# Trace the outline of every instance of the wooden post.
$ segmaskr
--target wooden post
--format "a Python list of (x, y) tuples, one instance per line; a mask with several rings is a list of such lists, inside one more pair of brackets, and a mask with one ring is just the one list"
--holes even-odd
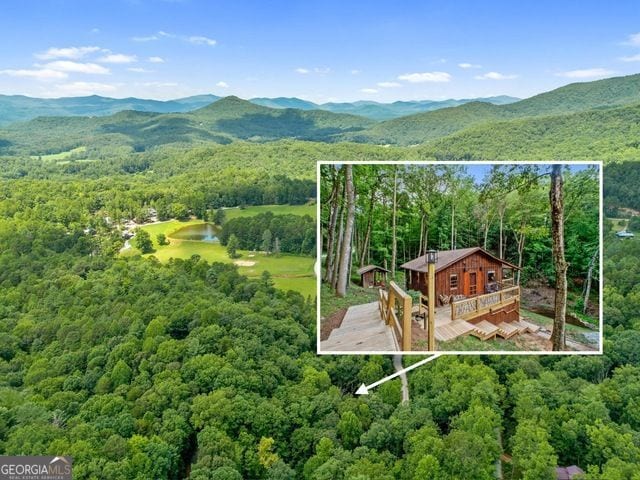
[(436, 350), (435, 339), (435, 304), (436, 300), (435, 293), (435, 263), (428, 263), (428, 268), (428, 328), (427, 332), (428, 336), (428, 350), (432, 352)]
[(451, 321), (455, 320), (455, 310), (454, 303), (456, 303), (452, 300), (451, 302), (450, 300), (451, 312)]
[(411, 320), (412, 300), (410, 296), (406, 295), (403, 300), (402, 338), (402, 351), (411, 351), (412, 347), (412, 324)]
[(394, 307), (395, 307), (395, 293), (393, 287), (393, 285), (391, 285), (389, 291), (387, 301), (387, 324), (392, 325), (392, 319), (391, 312)]

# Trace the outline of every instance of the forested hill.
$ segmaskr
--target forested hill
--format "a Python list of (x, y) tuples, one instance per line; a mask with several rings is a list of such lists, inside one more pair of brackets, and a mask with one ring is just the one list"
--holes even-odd
[[(638, 110), (640, 103), (640, 74), (597, 81), (573, 84), (518, 102), (499, 105), (475, 101), (456, 106), (379, 122), (360, 116), (309, 108), (310, 104), (299, 104), (296, 99), (275, 99), (278, 109), (229, 96), (187, 113), (157, 113), (128, 110), (102, 117), (40, 117), (24, 123), (15, 123), (0, 129), (0, 155), (46, 155), (75, 151), (75, 159), (96, 159), (141, 152), (170, 144), (185, 146), (215, 143), (224, 144), (241, 141), (262, 143), (288, 139), (329, 143), (349, 141), (379, 145), (408, 146), (425, 145), (425, 153), (434, 158), (485, 158), (552, 159), (633, 158), (637, 156), (638, 144), (633, 139), (637, 138)], [(290, 103), (303, 108), (279, 108)], [(86, 153), (79, 156), (79, 147)]]
[(590, 110), (640, 103), (640, 74), (589, 82), (575, 83), (520, 101), (503, 105), (494, 105), (478, 102), (470, 103), (456, 107), (408, 116), (379, 123), (363, 132), (345, 135), (347, 139), (367, 143), (411, 145), (421, 143), (457, 132), (473, 126), (501, 119), (508, 120), (526, 117), (565, 114)]
[(455, 134), (435, 140), (421, 148), (424, 154), (440, 159), (485, 160), (558, 160), (562, 159), (601, 160), (636, 160), (640, 155), (640, 102), (632, 106), (598, 110), (591, 110), (579, 113), (488, 122), (461, 131)]
[(115, 149), (120, 148), (124, 151), (142, 151), (156, 146), (174, 143), (195, 144), (208, 142), (227, 143), (237, 140), (247, 140), (261, 142), (289, 138), (330, 142), (339, 133), (361, 130), (374, 122), (363, 117), (315, 110), (275, 109), (256, 105), (236, 97), (227, 97), (212, 104), (189, 113), (175, 114), (162, 114), (132, 111), (125, 111), (106, 117), (40, 117), (25, 123), (13, 124), (0, 131), (0, 154), (17, 154), (40, 155), (59, 152), (89, 145), (94, 149)]

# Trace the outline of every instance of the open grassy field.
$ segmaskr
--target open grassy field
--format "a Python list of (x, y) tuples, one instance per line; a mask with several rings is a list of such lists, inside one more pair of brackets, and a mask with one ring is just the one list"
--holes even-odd
[[(44, 161), (55, 161), (64, 160), (68, 158), (74, 154), (84, 153), (86, 150), (86, 146), (81, 146), (70, 150), (54, 154), (42, 155), (38, 157)], [(31, 158), (39, 158), (35, 156)]]
[[(204, 223), (200, 220), (193, 220), (185, 221), (171, 220), (142, 226), (148, 232), (152, 239), (155, 251), (153, 255), (163, 262), (167, 261), (171, 258), (189, 258), (193, 255), (198, 255), (210, 262), (222, 262), (229, 263), (233, 261), (238, 265), (240, 273), (249, 277), (259, 277), (265, 269), (271, 273), (276, 287), (286, 290), (290, 289), (299, 292), (305, 296), (316, 296), (316, 284), (313, 268), (315, 259), (311, 257), (286, 254), (282, 254), (278, 256), (268, 256), (259, 252), (237, 251), (241, 256), (237, 259), (231, 260), (226, 252), (226, 248), (218, 243), (173, 239), (170, 235), (185, 226)], [(159, 246), (156, 238), (159, 233), (164, 233), (168, 238), (171, 244)], [(140, 252), (133, 247), (123, 253), (125, 255), (134, 255)], [(257, 213), (254, 206), (240, 211)], [(305, 207), (289, 207), (295, 210)], [(260, 211), (266, 211), (265, 207), (261, 207)]]

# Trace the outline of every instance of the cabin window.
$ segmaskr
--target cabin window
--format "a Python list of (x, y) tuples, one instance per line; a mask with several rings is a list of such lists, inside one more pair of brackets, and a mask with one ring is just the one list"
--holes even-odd
[(494, 283), (496, 280), (495, 271), (493, 270), (491, 270), (487, 272), (487, 283)]
[(458, 285), (458, 275), (456, 274), (451, 274), (450, 277), (450, 289), (457, 289)]

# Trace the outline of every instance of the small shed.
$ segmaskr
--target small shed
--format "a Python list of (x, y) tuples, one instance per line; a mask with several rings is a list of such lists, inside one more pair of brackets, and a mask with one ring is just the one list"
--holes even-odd
[(360, 275), (361, 279), (361, 283), (362, 287), (366, 288), (378, 286), (384, 286), (387, 281), (387, 274), (390, 271), (380, 266), (372, 265), (367, 265), (357, 270), (358, 275)]

